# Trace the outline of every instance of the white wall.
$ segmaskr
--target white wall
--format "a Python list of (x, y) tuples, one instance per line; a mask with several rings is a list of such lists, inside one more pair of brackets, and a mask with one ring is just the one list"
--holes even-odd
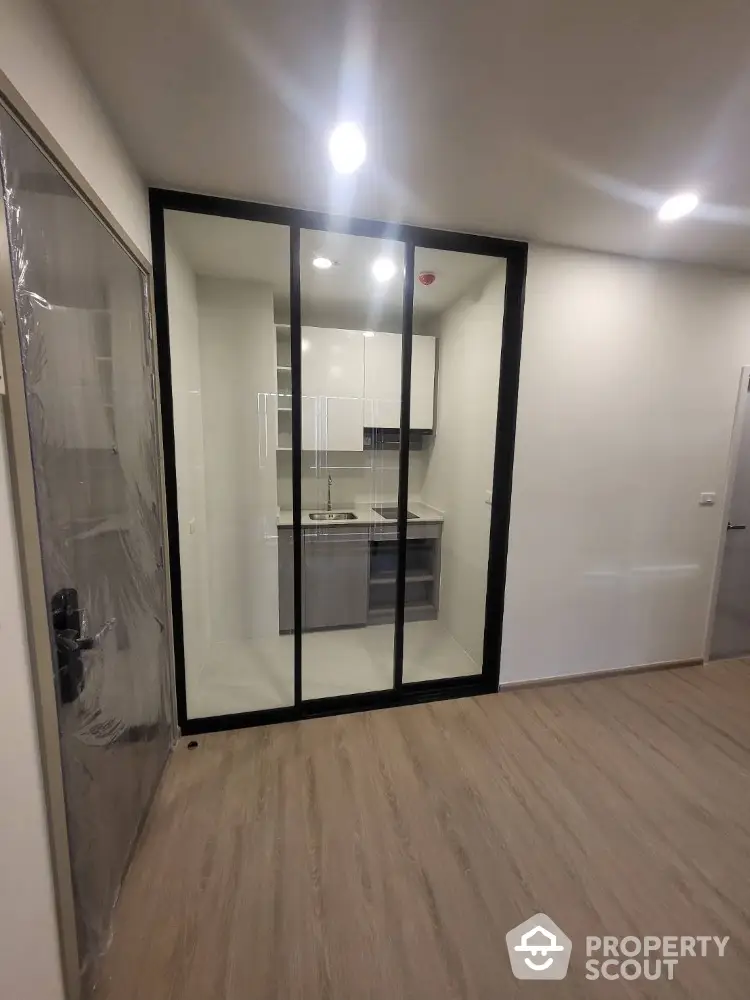
[(479, 666), (482, 662), (490, 517), (487, 494), (492, 488), (505, 284), (504, 263), (488, 281), (441, 316), (437, 329), (438, 346), (437, 417), (434, 444), (424, 480), (422, 499), (444, 512), (441, 555), (440, 621)]
[(39, 0), (0, 0), (0, 92), (7, 81), (21, 95), (147, 259), (151, 258), (146, 190), (71, 53), (52, 16)]
[[(317, 509), (326, 503), (328, 473), (333, 479), (331, 494), (334, 507), (344, 507), (356, 503), (397, 501), (398, 491), (398, 450), (369, 450), (362, 452), (331, 452), (327, 454), (328, 465), (322, 464), (316, 468), (314, 453), (302, 452), (302, 509)], [(292, 510), (292, 452), (278, 452), (278, 502), (281, 509)], [(409, 474), (409, 495), (412, 500), (420, 498), (429, 454), (429, 447), (419, 451), (410, 451)], [(327, 455), (322, 454), (318, 458), (324, 464)]]
[(204, 449), (203, 440), (203, 407), (198, 308), (195, 277), (190, 267), (172, 243), (167, 239), (167, 277), (172, 387), (174, 412), (175, 456), (178, 496), (179, 538), (185, 655), (188, 673), (192, 676), (204, 665), (209, 639), (209, 598)]
[[(0, 426), (0, 661), (3, 677), (3, 695), (0, 699), (0, 759), (7, 764), (1, 769), (0, 790), (3, 817), (0, 826), (0, 996), (23, 1000), (58, 1000), (63, 993), (42, 784), (18, 562), (15, 546), (15, 528), (8, 485), (8, 462), (4, 429)], [(87, 180), (140, 250), (150, 259), (149, 226), (145, 190), (46, 11), (37, 0), (0, 0), (0, 91), (14, 88)]]
[[(556, 249), (535, 249), (529, 255), (501, 671), (501, 683), (703, 656), (712, 575), (723, 530), (721, 513), (735, 403), (742, 364), (750, 363), (750, 279), (705, 269), (644, 263), (621, 258)], [(717, 492), (716, 507), (699, 507), (699, 494), (705, 491)]]
[(13, 519), (4, 420), (0, 407), (0, 664), (2, 668), (2, 696), (0, 702), (0, 800), (2, 807), (0, 837), (0, 996), (19, 1000), (58, 1000), (63, 994), (42, 780), (16, 540)]
[(276, 340), (271, 287), (236, 281), (199, 277), (197, 281), (199, 317), (205, 463), (211, 634), (212, 641), (242, 641), (278, 635), (278, 574), (275, 411), (272, 406), (276, 390)]

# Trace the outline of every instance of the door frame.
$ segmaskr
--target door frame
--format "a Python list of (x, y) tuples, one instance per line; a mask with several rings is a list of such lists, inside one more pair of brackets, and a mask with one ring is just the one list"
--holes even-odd
[[(0, 364), (5, 388), (0, 387), (0, 408), (5, 421), (14, 519), (17, 532), (20, 570), (45, 804), (63, 983), (66, 1000), (79, 1000), (82, 991), (81, 958), (78, 934), (63, 775), (54, 662), (44, 578), (41, 540), (37, 517), (36, 492), (7, 222), (4, 209), (0, 213)], [(0, 71), (0, 106), (53, 166), (141, 272), (147, 284), (146, 318), (153, 338), (154, 308), (153, 279), (150, 264), (54, 137), (4, 75)], [(173, 621), (171, 616), (168, 539), (160, 406), (153, 405), (157, 438), (159, 511), (163, 539), (169, 675), (167, 682), (174, 693)], [(178, 738), (176, 703), (173, 693), (171, 718), (172, 742)], [(154, 353), (153, 364), (157, 399), (159, 391), (158, 357)]]
[(709, 662), (717, 609), (722, 571), (727, 538), (726, 526), (729, 520), (729, 514), (740, 452), (745, 411), (750, 402), (750, 365), (744, 365), (741, 371), (735, 406), (724, 490), (721, 506), (720, 533), (714, 565), (704, 643), (703, 658), (704, 662)]
[(54, 667), (43, 568), (28, 420), (5, 211), (0, 222), (0, 311), (3, 315), (0, 331), (0, 345), (6, 388), (4, 412), (7, 431), (7, 443), (26, 621), (45, 799), (52, 873), (60, 939), (60, 953), (64, 984), (69, 1000), (78, 1000), (80, 993), (80, 970), (78, 938), (63, 778)]
[[(498, 691), (507, 562), (528, 244), (521, 241), (347, 217), (235, 199), (153, 187), (149, 191), (151, 221), (157, 349), (160, 373), (161, 401), (174, 633), (178, 723), (186, 735), (494, 692)], [(286, 226), (290, 235), (290, 320), (292, 343), (292, 459), (295, 585), (294, 706), (190, 719), (187, 711), (174, 424), (166, 265), (165, 212), (170, 210)], [(397, 533), (399, 539), (394, 656), (394, 687), (390, 690), (302, 700), (301, 609), (301, 430), (300, 375), (301, 363), (300, 232), (305, 229), (403, 242), (406, 270), (404, 285), (401, 420)], [(437, 249), (505, 259), (506, 273), (491, 507), (482, 674), (436, 681), (404, 682), (402, 674), (408, 478), (414, 256), (416, 248)]]

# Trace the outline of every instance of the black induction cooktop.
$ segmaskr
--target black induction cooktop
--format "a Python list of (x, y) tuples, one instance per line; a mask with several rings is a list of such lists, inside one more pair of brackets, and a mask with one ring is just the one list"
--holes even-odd
[[(371, 508), (383, 517), (390, 520), (397, 520), (398, 516), (398, 510), (397, 506), (375, 505)], [(407, 510), (406, 515), (407, 519), (415, 519), (419, 516)]]

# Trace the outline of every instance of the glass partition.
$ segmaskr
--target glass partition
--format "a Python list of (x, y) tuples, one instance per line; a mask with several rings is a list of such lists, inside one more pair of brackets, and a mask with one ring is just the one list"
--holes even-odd
[[(305, 700), (388, 689), (393, 686), (397, 540), (396, 505), (398, 493), (401, 396), (401, 344), (405, 247), (396, 241), (303, 230), (300, 243), (301, 306), (302, 588), (302, 695)], [(289, 488), (280, 499), (281, 506), (291, 508), (291, 479), (286, 477)]]
[(291, 449), (291, 378), (288, 330), (290, 237), (288, 227), (192, 213), (165, 212), (167, 287), (175, 450), (187, 717), (193, 719), (294, 705), (293, 566), (291, 535), (279, 527), (279, 500), (289, 489), (289, 468), (285, 460)]
[[(185, 722), (274, 710), (268, 721), (302, 717), (343, 707), (393, 704), (425, 695), (413, 685), (479, 692), (492, 688), (497, 679), (513, 450), (509, 435), (516, 404), (526, 253), (523, 244), (351, 220), (357, 234), (328, 231), (319, 216), (297, 210), (237, 204), (238, 215), (254, 212), (271, 222), (224, 217), (228, 203), (196, 196), (192, 212), (180, 211), (194, 196), (157, 191), (164, 209), (167, 283), (156, 280), (162, 309), (168, 305), (171, 382), (166, 397), (174, 406), (176, 484), (168, 482), (173, 550), (179, 546), (177, 629), (184, 639), (184, 672), (178, 645), (179, 706)], [(462, 251), (416, 246), (417, 242), (462, 247)], [(498, 614), (485, 622), (488, 595)]]
[(415, 251), (410, 428), (409, 494), (407, 521), (403, 682), (434, 681), (482, 673), (486, 594), (505, 285), (505, 259), (417, 247)]

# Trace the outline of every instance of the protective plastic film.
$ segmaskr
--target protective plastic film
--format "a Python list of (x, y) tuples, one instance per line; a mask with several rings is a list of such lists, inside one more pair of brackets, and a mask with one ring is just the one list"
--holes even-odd
[(159, 499), (158, 451), (150, 349), (146, 333), (145, 279), (136, 265), (69, 185), (4, 110), (0, 109), (0, 142), (4, 203), (8, 226), (33, 460), (51, 637), (55, 662), (62, 758), (82, 966), (86, 967), (107, 945), (111, 914), (134, 840), (167, 755), (171, 736), (166, 597)]

